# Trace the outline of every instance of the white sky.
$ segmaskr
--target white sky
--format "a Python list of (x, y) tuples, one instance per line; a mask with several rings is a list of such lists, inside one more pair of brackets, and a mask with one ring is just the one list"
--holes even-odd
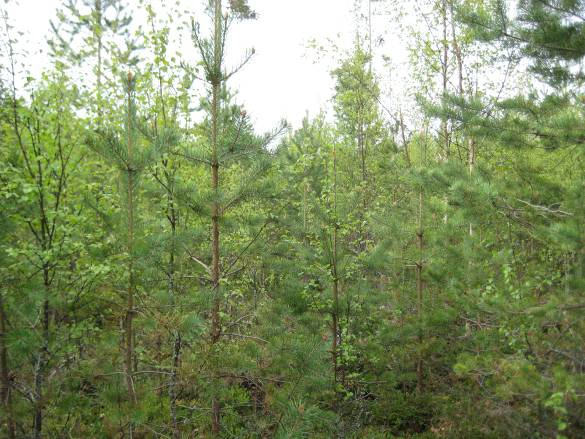
[[(258, 12), (258, 19), (237, 25), (233, 31), (231, 44), (228, 48), (234, 61), (238, 60), (246, 48), (254, 48), (256, 53), (251, 62), (233, 78), (230, 87), (238, 90), (238, 101), (245, 105), (253, 119), (258, 131), (266, 131), (276, 126), (283, 117), (297, 127), (307, 112), (313, 117), (322, 109), (328, 109), (333, 92), (333, 81), (329, 73), (335, 66), (334, 58), (340, 58), (331, 51), (333, 41), (341, 51), (350, 48), (355, 38), (356, 26), (353, 11), (354, 0), (249, 0), (251, 7)], [(39, 73), (47, 62), (46, 55), (38, 53), (45, 48), (50, 29), (49, 20), (53, 18), (57, 7), (62, 3), (58, 0), (9, 0), (7, 7), (9, 16), (17, 31), (25, 32), (17, 43), (29, 51), (25, 62), (34, 74)], [(326, 55), (319, 55), (316, 50), (307, 48), (313, 38), (330, 50)], [(204, 0), (180, 0), (186, 6), (193, 2), (204, 4)], [(129, 5), (136, 8), (140, 7), (138, 0), (128, 0)]]
[[(277, 126), (282, 118), (287, 120), (297, 128), (305, 115), (315, 116), (322, 109), (330, 112), (335, 83), (329, 74), (352, 47), (356, 39), (357, 21), (354, 10), (356, 0), (249, 0), (249, 4), (258, 14), (258, 19), (238, 24), (232, 29), (228, 43), (228, 62), (235, 66), (248, 48), (254, 48), (256, 53), (252, 59), (230, 82), (230, 89), (237, 90), (237, 101), (245, 106), (258, 132), (269, 131)], [(414, 67), (408, 63), (408, 44), (412, 44), (410, 27), (415, 26), (419, 30), (430, 30), (424, 20), (417, 25), (413, 16), (420, 20), (422, 6), (426, 4), (426, 13), (430, 13), (433, 3), (428, 0), (372, 0), (373, 20), (373, 41), (383, 36), (383, 43), (374, 45), (374, 66), (383, 92), (384, 116), (388, 121), (393, 119), (384, 110), (389, 109), (395, 116), (400, 110), (414, 129), (420, 115), (414, 100), (414, 85), (426, 80), (416, 77)], [(16, 44), (29, 52), (24, 61), (35, 76), (47, 66), (46, 43), (50, 28), (49, 21), (54, 18), (56, 9), (62, 0), (8, 0), (7, 7), (10, 19), (17, 31), (25, 32)], [(206, 0), (165, 0), (183, 10), (200, 11)], [(139, 0), (127, 0), (136, 21), (143, 23), (145, 15)], [(183, 38), (183, 47), (175, 48), (186, 54), (195, 52), (190, 38)], [(499, 75), (480, 73), (478, 78), (487, 81)], [(362, 14), (367, 13), (368, 0), (357, 0), (361, 5)], [(188, 16), (172, 17), (173, 23), (188, 21)], [(309, 48), (310, 40), (315, 40), (323, 50)], [(361, 19), (361, 35), (366, 33), (366, 21)], [(196, 21), (206, 22), (208, 18), (199, 16)], [(155, 7), (163, 0), (151, 0)]]
[(316, 63), (316, 52), (307, 48), (309, 40), (313, 38), (320, 42), (324, 42), (328, 39), (342, 41), (343, 47), (348, 47), (351, 42), (354, 26), (351, 12), (352, 0), (258, 0), (250, 3), (259, 13), (259, 19), (245, 24), (246, 32), (242, 32), (242, 46), (247, 47), (253, 46), (257, 52), (254, 59), (234, 79), (234, 85), (239, 91), (239, 95), (249, 108), (253, 116), (257, 118), (257, 125), (260, 130), (265, 130), (277, 123), (280, 118), (284, 117), (294, 125), (298, 125), (307, 111), (313, 116), (322, 108), (333, 95), (333, 83), (330, 72), (334, 66), (324, 58)]

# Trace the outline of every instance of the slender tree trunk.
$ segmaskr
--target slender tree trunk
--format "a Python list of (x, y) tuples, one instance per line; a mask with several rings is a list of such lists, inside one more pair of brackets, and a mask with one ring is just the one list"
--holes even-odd
[(402, 111), (400, 111), (399, 120), (400, 124), (401, 134), (403, 145), (405, 158), (407, 167), (411, 167), (411, 161), (409, 147), (405, 132), (405, 125), (404, 123)]
[(95, 0), (96, 28), (94, 31), (94, 37), (96, 38), (98, 47), (97, 52), (97, 56), (96, 89), (97, 109), (98, 119), (100, 124), (104, 122), (102, 121), (103, 114), (102, 89), (102, 65), (103, 39), (102, 35), (103, 29), (102, 23), (103, 19), (103, 11), (102, 0)]
[(473, 174), (475, 168), (476, 158), (476, 146), (474, 138), (470, 138), (469, 143), (468, 163), (469, 171), (470, 174)]
[(307, 189), (308, 183), (305, 181), (303, 181), (303, 241), (306, 245), (307, 243), (307, 195), (308, 187)]
[(422, 354), (422, 347), (423, 339), (422, 332), (423, 310), (423, 283), (422, 279), (423, 261), (423, 247), (424, 243), (423, 238), (424, 233), (422, 224), (423, 206), (423, 196), (422, 191), (419, 194), (418, 225), (417, 236), (417, 242), (419, 254), (418, 260), (416, 264), (417, 301), (417, 318), (419, 327), (418, 332), (418, 338), (419, 350), (416, 370), (417, 372), (417, 391), (420, 392), (423, 386), (423, 374), (422, 369), (423, 365)]
[[(167, 178), (168, 214), (171, 227), (171, 245), (169, 254), (168, 275), (168, 289), (171, 300), (171, 305), (175, 307), (175, 296), (176, 292), (175, 283), (175, 264), (176, 242), (176, 237), (177, 215), (174, 198), (174, 176), (167, 172)], [(180, 439), (180, 434), (177, 419), (176, 391), (178, 370), (180, 360), (181, 344), (181, 334), (177, 329), (174, 334), (172, 364), (169, 385), (170, 412), (172, 423), (173, 439)]]
[(368, 207), (368, 199), (367, 170), (366, 158), (367, 152), (367, 134), (363, 118), (360, 116), (358, 132), (358, 148), (360, 153), (361, 165), (362, 192), (361, 201), (362, 206), (358, 211), (358, 217), (359, 221), (358, 226), (359, 241), (358, 246), (360, 253), (366, 250), (367, 233), (365, 230), (365, 213)]
[(332, 275), (333, 273), (332, 295), (333, 301), (332, 322), (332, 326), (331, 330), (332, 334), (332, 361), (334, 377), (334, 383), (336, 386), (338, 382), (339, 366), (339, 319), (339, 282), (337, 268), (337, 224), (335, 224), (333, 230), (333, 248)]
[[(171, 308), (173, 311), (176, 304), (175, 266), (178, 216), (175, 201), (175, 168), (167, 159), (163, 159), (162, 161), (166, 183), (162, 185), (166, 192), (167, 202), (166, 211), (171, 231), (169, 254), (167, 269), (168, 282), (167, 289), (170, 300)], [(171, 372), (168, 379), (168, 394), (170, 403), (169, 412), (171, 421), (172, 435), (173, 439), (180, 439), (180, 431), (177, 418), (177, 394), (178, 372), (180, 361), (181, 347), (182, 343), (180, 330), (174, 329), (172, 340)], [(158, 92), (163, 120), (163, 126), (167, 128), (167, 113), (164, 94), (164, 82), (161, 70), (161, 67), (157, 61)], [(154, 127), (155, 135), (158, 136), (158, 111), (154, 121)], [(151, 24), (153, 34), (157, 33), (153, 20)]]
[(128, 398), (134, 405), (137, 401), (133, 376), (134, 342), (133, 320), (134, 312), (135, 277), (134, 270), (134, 175), (135, 171), (133, 161), (133, 138), (132, 134), (133, 128), (133, 99), (132, 95), (133, 91), (133, 76), (129, 71), (128, 76), (127, 103), (127, 151), (128, 155), (127, 184), (127, 231), (128, 273), (129, 277), (127, 289), (127, 297), (125, 327), (125, 370)]
[(42, 308), (42, 345), (39, 351), (35, 368), (34, 417), (34, 439), (40, 439), (42, 436), (43, 412), (43, 394), (44, 376), (48, 357), (49, 345), (50, 304), (49, 303), (50, 276), (48, 264), (43, 269), (44, 298)]
[(457, 65), (458, 75), (458, 90), (460, 95), (463, 99), (464, 94), (463, 79), (463, 60), (461, 50), (457, 38), (454, 13), (453, 8), (453, 0), (449, 0), (449, 4), (451, 19), (451, 26), (452, 36), (453, 50), (455, 57)]
[(365, 183), (367, 177), (366, 158), (366, 137), (364, 125), (362, 122), (360, 122), (358, 136), (358, 147), (360, 154), (362, 180), (363, 183)]
[[(476, 146), (475, 139), (471, 138), (470, 137), (468, 147), (469, 145), (468, 156), (468, 162), (469, 174), (472, 175), (474, 171), (475, 167), (476, 155)], [(469, 222), (469, 236), (473, 236), (474, 232), (473, 223)]]
[(369, 42), (369, 71), (371, 74), (372, 70), (372, 57), (373, 53), (372, 48), (372, 0), (368, 0), (368, 20)]
[[(443, 98), (446, 98), (448, 89), (448, 47), (449, 49), (447, 26), (447, 0), (443, 0), (442, 4), (443, 26), (443, 38), (442, 71), (442, 94)], [(443, 115), (441, 123), (441, 131), (443, 139), (443, 160), (448, 160), (450, 155), (450, 138), (447, 118)]]
[[(42, 270), (43, 280), (43, 298), (41, 323), (42, 322), (41, 346), (38, 353), (34, 379), (34, 423), (33, 427), (35, 439), (40, 439), (42, 435), (43, 413), (43, 394), (44, 376), (48, 359), (49, 349), (50, 302), (49, 304), (51, 281), (51, 275), (49, 261), (43, 260)], [(37, 164), (36, 183), (39, 196), (38, 203), (40, 223), (39, 245), (44, 253), (52, 248), (52, 244), (51, 233), (49, 229), (49, 224), (46, 213), (45, 184), (45, 180), (41, 161), (37, 159)], [(33, 147), (38, 156), (39, 152), (34, 145), (36, 141), (32, 141)]]
[[(212, 256), (211, 279), (213, 294), (213, 304), (211, 318), (211, 343), (215, 344), (219, 341), (221, 334), (220, 309), (220, 237), (219, 218), (220, 214), (219, 195), (219, 167), (218, 156), (219, 104), (222, 78), (221, 63), (222, 29), (222, 13), (221, 0), (214, 0), (214, 57), (212, 77), (212, 108), (211, 171), (211, 184), (214, 197), (212, 207)], [(218, 390), (214, 389), (212, 401), (212, 431), (215, 436), (219, 435), (221, 423), (221, 410)]]
[(15, 439), (15, 428), (12, 409), (11, 398), (11, 388), (9, 374), (8, 357), (6, 339), (6, 317), (2, 295), (0, 292), (0, 373), (1, 377), (0, 390), (0, 396), (4, 410), (7, 428), (8, 439)]
[(177, 406), (176, 402), (177, 396), (176, 387), (178, 378), (177, 378), (180, 359), (181, 345), (181, 336), (178, 330), (175, 334), (173, 350), (173, 356), (171, 374), (169, 385), (170, 412), (172, 421), (173, 439), (180, 439), (180, 431), (178, 426), (177, 413)]
[(37, 358), (35, 366), (35, 373), (34, 383), (35, 387), (34, 398), (34, 424), (33, 422), (34, 438), (36, 439), (40, 439), (42, 434), (42, 423), (43, 419), (42, 408), (42, 389), (43, 381), (42, 377), (43, 365), (43, 356), (42, 352), (37, 353)]
[(338, 261), (338, 234), (337, 199), (337, 161), (336, 146), (334, 143), (333, 148), (333, 202), (334, 220), (332, 235), (332, 273), (333, 277), (332, 292), (333, 305), (332, 316), (332, 362), (334, 377), (334, 385), (337, 386), (339, 378), (339, 326), (339, 284)]
[[(451, 17), (451, 25), (453, 49), (457, 65), (458, 75), (458, 91), (461, 99), (463, 99), (465, 94), (463, 82), (463, 57), (456, 33), (455, 20), (453, 8), (453, 0), (450, 0), (449, 4)], [(468, 141), (468, 147), (467, 162), (470, 176), (473, 173), (476, 159), (475, 140), (471, 136)], [(473, 236), (473, 224), (469, 223), (469, 235)]]

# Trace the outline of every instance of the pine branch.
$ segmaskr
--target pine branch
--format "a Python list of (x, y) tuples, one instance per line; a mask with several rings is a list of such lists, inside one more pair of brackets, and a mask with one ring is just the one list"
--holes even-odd
[(211, 275), (211, 268), (206, 264), (196, 257), (190, 252), (188, 248), (185, 247), (186, 250), (189, 256), (193, 261), (197, 263), (202, 267), (203, 267), (207, 274), (210, 275)]
[(242, 338), (249, 339), (266, 344), (269, 344), (269, 341), (266, 340), (259, 337), (246, 335), (242, 334), (232, 333), (222, 333), (222, 335), (230, 337)]

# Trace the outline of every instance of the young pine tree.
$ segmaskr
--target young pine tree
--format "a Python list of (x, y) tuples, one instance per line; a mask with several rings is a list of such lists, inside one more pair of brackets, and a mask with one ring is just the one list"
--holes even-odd
[[(90, 67), (94, 78), (87, 91), (90, 96), (89, 100), (99, 123), (103, 117), (106, 106), (106, 100), (108, 84), (113, 82), (108, 74), (116, 65), (115, 59), (121, 60), (128, 56), (119, 46), (117, 40), (129, 41), (129, 28), (132, 18), (123, 0), (67, 0), (58, 11), (56, 21), (51, 23), (53, 37), (49, 42), (53, 57), (60, 63), (71, 67), (86, 68)], [(87, 76), (83, 75), (84, 83)]]
[(123, 341), (122, 356), (123, 374), (126, 387), (128, 413), (128, 431), (131, 436), (134, 428), (132, 414), (139, 405), (139, 392), (137, 380), (138, 359), (136, 353), (135, 317), (138, 313), (138, 298), (140, 283), (139, 269), (144, 238), (137, 214), (139, 210), (141, 180), (147, 167), (154, 163), (159, 152), (160, 143), (156, 142), (147, 143), (140, 133), (135, 100), (136, 77), (130, 71), (124, 81), (126, 100), (124, 120), (124, 130), (100, 130), (86, 139), (89, 147), (118, 169), (119, 175), (117, 186), (120, 205), (120, 215), (113, 219), (115, 233), (122, 244), (121, 250), (124, 254), (125, 266), (123, 277), (125, 283), (122, 309), (124, 310), (122, 320)]

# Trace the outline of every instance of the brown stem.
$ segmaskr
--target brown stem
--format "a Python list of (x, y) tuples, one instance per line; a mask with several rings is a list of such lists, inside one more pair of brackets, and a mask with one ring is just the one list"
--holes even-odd
[(135, 280), (134, 273), (134, 192), (133, 146), (132, 129), (133, 131), (132, 121), (133, 101), (132, 103), (133, 81), (133, 75), (129, 71), (128, 76), (127, 101), (127, 150), (128, 154), (127, 169), (127, 201), (128, 205), (127, 216), (127, 240), (128, 262), (128, 273), (129, 277), (127, 289), (127, 299), (125, 323), (125, 372), (128, 396), (131, 402), (136, 403), (137, 401), (133, 377), (134, 340), (133, 327), (134, 303)]
[[(222, 78), (221, 63), (221, 52), (223, 43), (222, 26), (222, 13), (221, 0), (215, 0), (214, 19), (214, 54), (213, 71), (211, 76), (212, 88), (212, 107), (211, 170), (211, 185), (214, 196), (212, 208), (212, 256), (211, 279), (213, 294), (213, 304), (211, 316), (211, 340), (212, 346), (219, 341), (221, 334), (220, 309), (220, 237), (219, 218), (221, 210), (219, 203), (219, 173), (218, 150), (219, 101)], [(215, 389), (212, 399), (212, 433), (218, 437), (221, 427), (221, 413), (218, 389)]]
[(0, 385), (0, 397), (4, 410), (8, 432), (8, 439), (15, 439), (15, 428), (12, 409), (10, 387), (11, 389), (9, 374), (8, 357), (6, 339), (6, 316), (4, 308), (3, 299), (2, 295), (0, 293), (0, 376), (1, 380)]
[(96, 28), (94, 31), (94, 38), (96, 38), (98, 46), (97, 55), (96, 89), (98, 119), (100, 124), (102, 123), (103, 112), (102, 93), (102, 64), (103, 40), (102, 35), (103, 31), (102, 27), (103, 15), (103, 11), (102, 0), (95, 0)]
[(181, 437), (177, 419), (177, 408), (176, 399), (177, 397), (176, 392), (177, 378), (179, 365), (181, 348), (181, 338), (180, 333), (176, 332), (173, 348), (173, 361), (169, 386), (169, 390), (170, 408), (172, 423), (173, 435), (173, 439), (178, 439)]
[(411, 167), (411, 161), (409, 147), (405, 132), (405, 126), (402, 111), (400, 111), (399, 118), (401, 134), (407, 167)]
[(332, 361), (334, 376), (334, 384), (337, 385), (338, 381), (338, 351), (339, 347), (338, 344), (339, 330), (338, 326), (339, 302), (339, 282), (337, 274), (337, 264), (336, 260), (337, 244), (337, 227), (334, 225), (333, 234), (333, 262), (332, 267), (333, 281), (332, 290), (333, 300), (332, 323)]
[(423, 297), (423, 284), (422, 280), (423, 260), (423, 237), (424, 233), (422, 225), (423, 197), (422, 190), (419, 194), (418, 224), (417, 237), (419, 256), (416, 266), (417, 299), (417, 318), (419, 327), (418, 330), (418, 340), (419, 348), (417, 364), (417, 391), (421, 392), (423, 384), (422, 362), (422, 351), (421, 353), (423, 339), (422, 334)]
[[(167, 167), (170, 165), (166, 159), (163, 163), (165, 168), (167, 199), (167, 216), (171, 229), (171, 244), (169, 253), (168, 272), (168, 290), (173, 308), (175, 304), (175, 263), (177, 224), (177, 211), (174, 198), (174, 173), (172, 169), (169, 173)], [(181, 348), (181, 336), (178, 330), (174, 334), (173, 353), (173, 357), (169, 386), (170, 413), (172, 424), (173, 439), (180, 439), (180, 431), (178, 426), (177, 417), (176, 391)], [(166, 116), (164, 121), (166, 125)]]
[(35, 383), (34, 400), (34, 439), (40, 439), (42, 436), (43, 412), (43, 394), (44, 376), (48, 357), (49, 343), (49, 336), (50, 310), (49, 299), (50, 277), (49, 267), (47, 263), (43, 269), (44, 297), (42, 309), (42, 345), (39, 351), (35, 368), (35, 375), (34, 379)]
[[(448, 87), (448, 44), (447, 21), (447, 0), (443, 0), (442, 6), (443, 24), (443, 43), (442, 66), (442, 86), (443, 100), (446, 96)], [(447, 118), (443, 115), (441, 123), (441, 129), (443, 137), (444, 146), (443, 157), (444, 160), (448, 160), (450, 155), (450, 145), (449, 132)]]
[(458, 78), (458, 90), (461, 97), (463, 97), (464, 93), (463, 82), (463, 61), (461, 49), (459, 43), (457, 39), (454, 14), (453, 7), (453, 0), (450, 0), (449, 7), (450, 7), (451, 23), (453, 50), (457, 62)]
[(333, 280), (332, 291), (333, 299), (332, 322), (332, 358), (334, 378), (334, 385), (337, 386), (339, 379), (339, 318), (339, 284), (338, 261), (338, 229), (337, 206), (337, 161), (336, 146), (334, 143), (333, 148), (333, 176), (334, 180), (333, 193), (333, 202), (334, 220), (332, 236), (332, 272)]

